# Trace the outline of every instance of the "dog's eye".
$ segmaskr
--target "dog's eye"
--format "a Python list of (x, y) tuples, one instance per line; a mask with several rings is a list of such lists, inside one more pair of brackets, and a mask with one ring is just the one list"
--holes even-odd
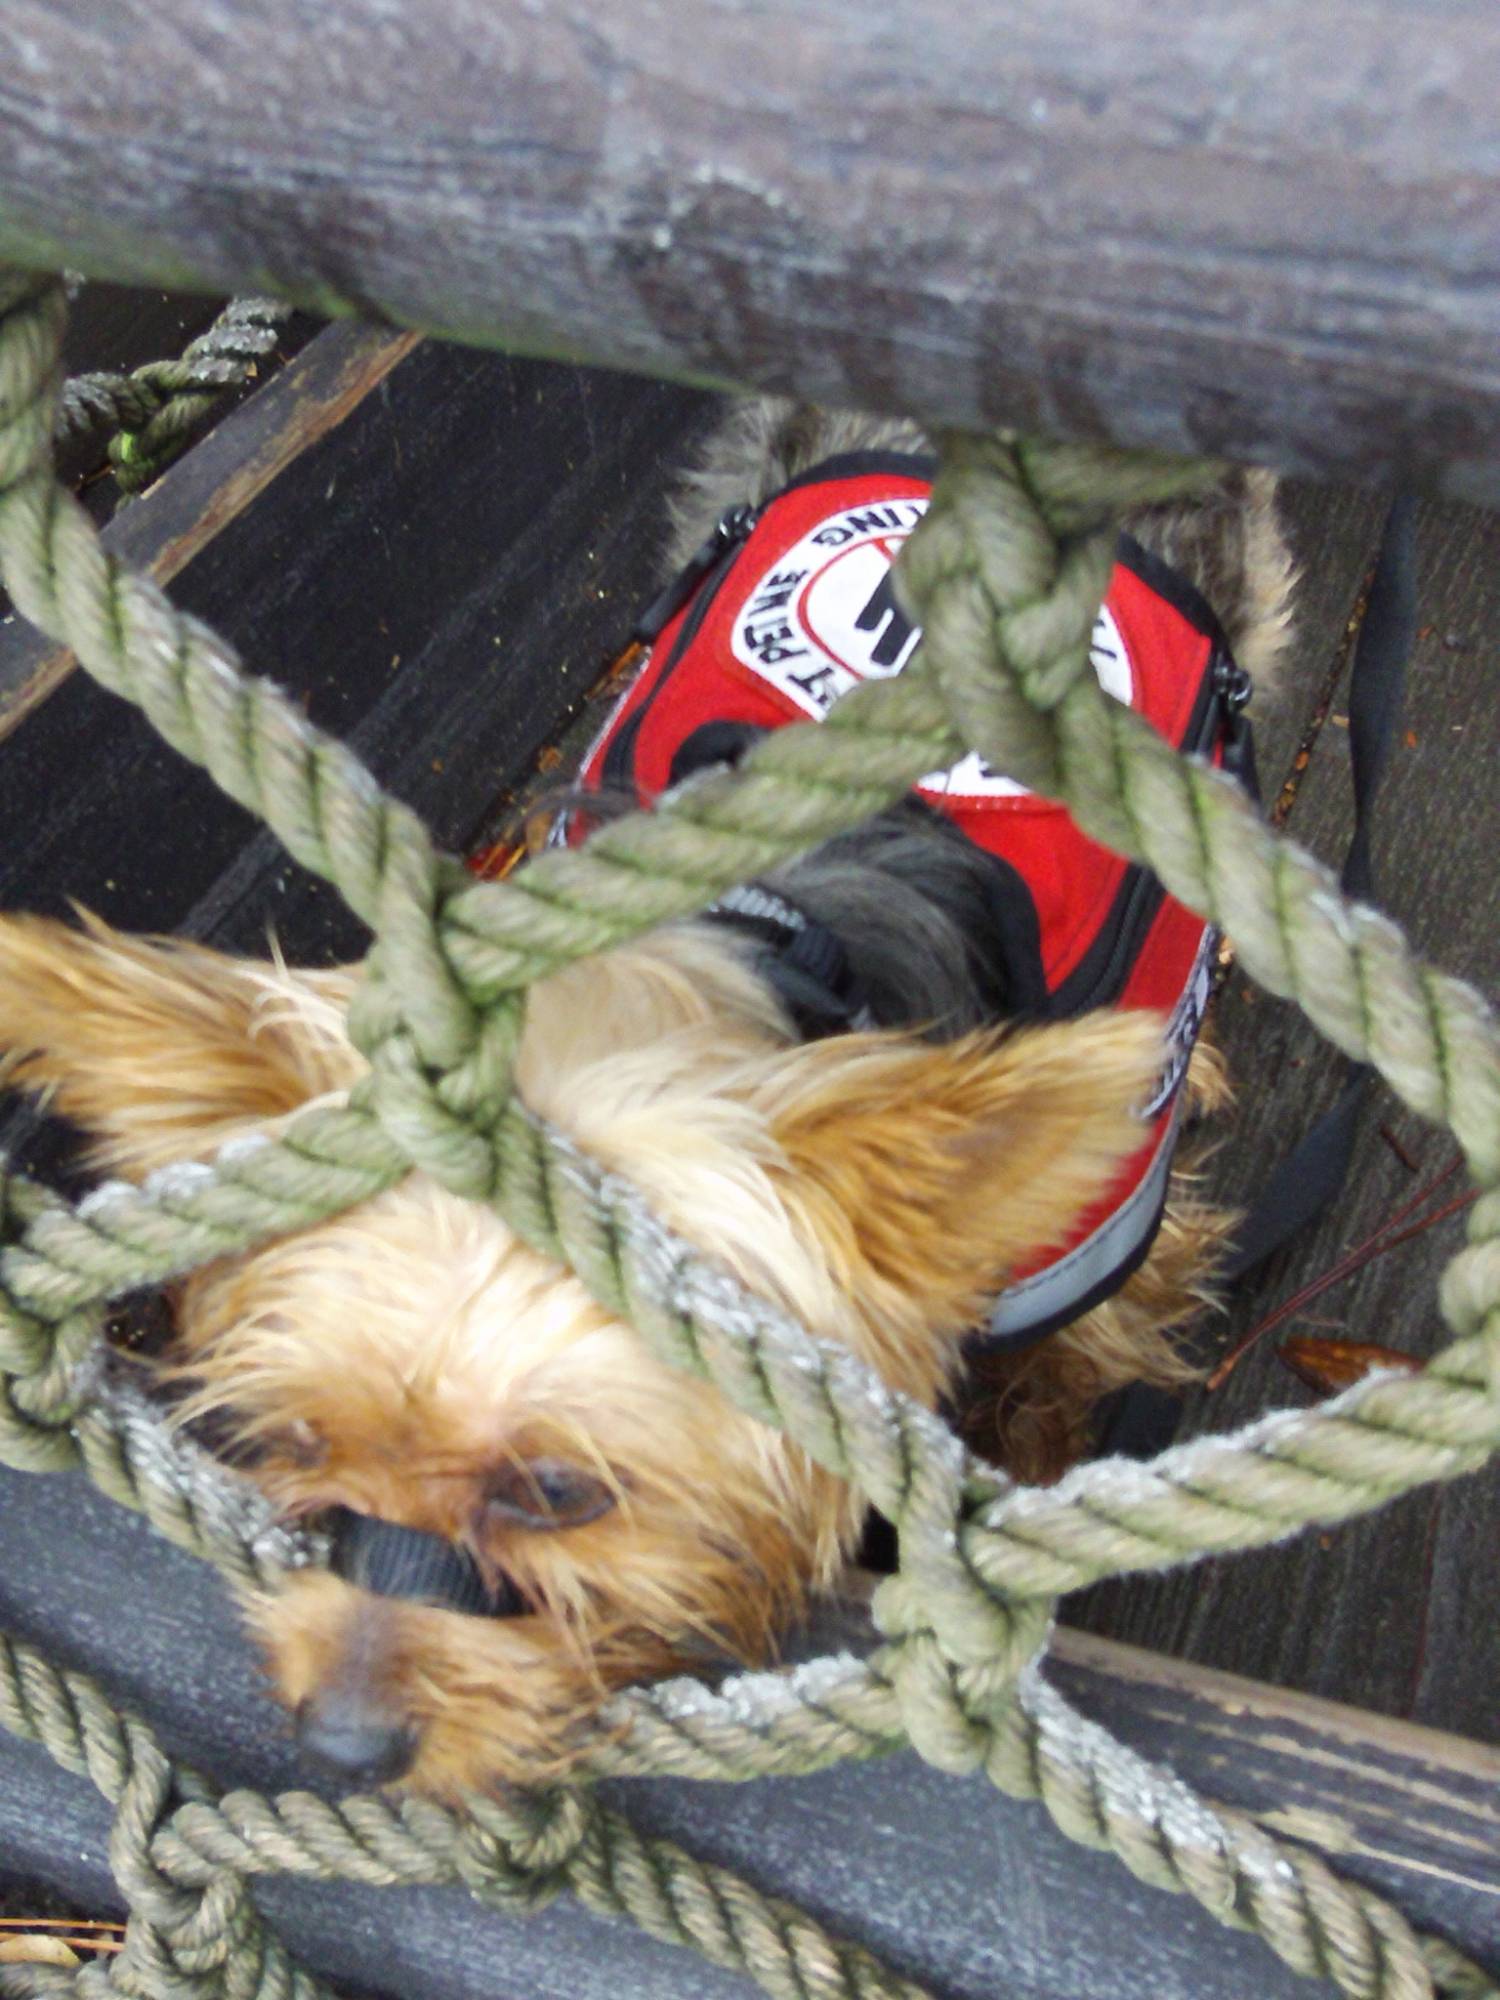
[(328, 1441), (302, 1419), (283, 1427), (240, 1436), (233, 1428), (233, 1412), (220, 1413), (218, 1424), (213, 1412), (195, 1424), (195, 1435), (232, 1465), (248, 1470), (269, 1467), (300, 1472), (317, 1471), (329, 1458)]
[(616, 1506), (617, 1494), (603, 1478), (563, 1461), (539, 1458), (507, 1466), (490, 1480), (484, 1506), (486, 1520), (509, 1522), (536, 1529), (549, 1530), (576, 1527), (596, 1519)]

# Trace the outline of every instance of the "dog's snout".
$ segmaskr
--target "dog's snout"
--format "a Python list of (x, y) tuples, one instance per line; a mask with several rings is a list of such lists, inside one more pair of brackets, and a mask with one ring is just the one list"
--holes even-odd
[(411, 1767), (417, 1747), (417, 1732), (406, 1720), (365, 1696), (337, 1690), (316, 1695), (303, 1702), (297, 1714), (297, 1739), (303, 1753), (340, 1781), (359, 1786), (393, 1783)]

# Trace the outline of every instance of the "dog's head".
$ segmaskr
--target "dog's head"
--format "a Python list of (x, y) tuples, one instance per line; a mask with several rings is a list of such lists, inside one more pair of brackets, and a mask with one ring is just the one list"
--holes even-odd
[[(763, 1660), (808, 1589), (829, 1581), (858, 1534), (860, 1503), (777, 1434), (732, 1409), (710, 1385), (667, 1368), (565, 1268), (531, 1250), (496, 1214), (416, 1175), (342, 1216), (192, 1276), (174, 1299), (186, 1409), (233, 1436), (254, 1478), (294, 1517), (342, 1508), (444, 1539), (509, 1598), (507, 1617), (445, 1608), (325, 1573), (296, 1573), (249, 1612), (305, 1740), (357, 1784), (400, 1774), (435, 1791), (555, 1774), (610, 1691), (711, 1654)], [(518, 1073), (525, 1099), (601, 1162), (630, 1178), (670, 1225), (822, 1334), (855, 1348), (894, 1385), (932, 1403), (943, 1391), (962, 1332), (1023, 1256), (1061, 1238), (1143, 1136), (1135, 1115), (1159, 1057), (1159, 1022), (1121, 1015), (935, 1045), (898, 1033), (854, 1034), (800, 1046), (738, 946), (691, 924), (568, 969), (533, 994)], [(342, 1029), (351, 976), (233, 961), (203, 950), (17, 918), (0, 920), (0, 1063), (95, 1134), (102, 1163), (135, 1177), (347, 1089), (363, 1067)]]

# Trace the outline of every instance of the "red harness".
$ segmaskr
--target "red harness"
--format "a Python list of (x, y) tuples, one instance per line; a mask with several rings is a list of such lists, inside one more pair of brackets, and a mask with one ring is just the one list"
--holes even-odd
[[(751, 514), (739, 509), (656, 614), (648, 661), (584, 761), (582, 786), (627, 785), (647, 804), (693, 768), (721, 759), (726, 737), (822, 716), (838, 697), (861, 681), (900, 673), (920, 638), (895, 602), (889, 567), (931, 496), (929, 463), (891, 454), (858, 453), (826, 462)], [(1153, 876), (1085, 838), (1064, 808), (1025, 790), (971, 754), (920, 784), (917, 794), (1022, 881), (1035, 911), (1047, 1015), (1067, 1017), (1104, 1004), (1158, 1009), (1169, 1017), (1167, 1064), (1142, 1116), (1150, 1132), (1112, 1186), (1061, 1243), (1045, 1247), (1014, 1276), (991, 1315), (990, 1338), (1005, 1345), (1025, 1345), (1109, 1296), (1144, 1258), (1160, 1220), (1181, 1106), (1180, 1086), (1208, 997), (1215, 937), (1202, 921), (1166, 894)], [(1093, 637), (1092, 662), (1105, 690), (1138, 710), (1175, 745), (1221, 759), (1246, 736), (1238, 711), (1248, 691), (1211, 612), (1191, 586), (1146, 551), (1124, 538)]]

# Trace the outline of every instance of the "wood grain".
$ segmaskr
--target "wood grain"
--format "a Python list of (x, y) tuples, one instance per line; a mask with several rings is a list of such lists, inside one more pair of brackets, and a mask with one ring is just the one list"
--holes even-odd
[(0, 256), (179, 287), (279, 289), (316, 310), (365, 312), (467, 338), (925, 416), (1277, 461), (1293, 471), (1366, 477), (1395, 470), (1470, 497), (1499, 497), (1500, 168), (1490, 138), (1500, 82), (1500, 17), (1482, 0), (1223, 0), (1084, 0), (1008, 13), (1003, 34), (984, 10), (871, 9), (846, 0), (699, 9), (603, 0), (584, 15), (518, 0), (320, 0), (293, 10), (197, 0), (11, 0), (0, 19)]
[[(188, 554), (173, 594), (303, 701), (314, 718), (345, 737), (458, 848), (592, 685), (654, 583), (660, 515), (639, 496), (655, 489), (660, 456), (683, 454), (708, 408), (700, 395), (405, 339), (392, 369), (379, 335), (334, 329), (305, 358), (310, 368), (235, 413), (182, 467), (186, 506), (128, 510), (160, 540), (156, 555)], [(75, 674), (0, 744), (0, 902), (57, 909), (78, 895), (127, 928), (195, 928), (256, 951), (272, 919), (293, 954), (359, 950), (362, 936), (332, 895), (288, 865), (273, 841), (161, 742), (126, 705)], [(331, 393), (318, 410), (341, 409), (350, 354), (373, 357), (377, 384), (339, 424), (306, 437), (266, 485), (253, 475), (268, 435), (279, 455), (285, 433), (275, 411), (297, 415), (309, 370)], [(195, 494), (224, 515), (212, 538), (179, 541)], [(214, 472), (227, 470), (239, 500), (229, 508)]]

